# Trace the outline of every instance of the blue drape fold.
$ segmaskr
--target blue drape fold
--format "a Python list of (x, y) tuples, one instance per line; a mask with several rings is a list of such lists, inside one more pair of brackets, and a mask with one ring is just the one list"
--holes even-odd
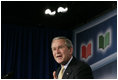
[(56, 69), (58, 65), (55, 61), (52, 55), (51, 48), (51, 41), (53, 37), (61, 35), (66, 36), (71, 38), (70, 32), (68, 31), (56, 30), (44, 28), (40, 28), (35, 26), (36, 27), (28, 27), (13, 25), (3, 24), (1, 30), (1, 76), (2, 78), (7, 74), (11, 72), (13, 73), (10, 76), (10, 78), (19, 79), (46, 79), (53, 78), (52, 74), (55, 69)]

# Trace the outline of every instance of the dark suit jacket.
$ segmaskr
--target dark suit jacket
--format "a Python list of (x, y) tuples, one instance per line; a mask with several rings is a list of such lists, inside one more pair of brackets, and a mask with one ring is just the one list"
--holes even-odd
[[(66, 69), (63, 75), (62, 79), (92, 79), (93, 78), (92, 71), (90, 67), (90, 66), (85, 63), (81, 61), (78, 61), (74, 56), (73, 58)], [(62, 67), (59, 67), (56, 72), (56, 76), (58, 76), (59, 72), (61, 68)]]

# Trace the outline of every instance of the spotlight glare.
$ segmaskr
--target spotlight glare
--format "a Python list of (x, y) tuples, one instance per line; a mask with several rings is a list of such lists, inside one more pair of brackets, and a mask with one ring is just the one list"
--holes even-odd
[(52, 16), (56, 14), (56, 11), (54, 11), (49, 14), (52, 15)]
[(46, 9), (45, 12), (45, 14), (50, 14), (51, 12), (51, 10), (50, 9)]
[(67, 6), (66, 8), (61, 7), (60, 6), (57, 10), (58, 13), (62, 12), (63, 13), (67, 12), (68, 10)]
[(46, 9), (45, 12), (45, 14), (51, 15), (52, 16), (56, 14), (56, 11), (51, 12), (51, 10), (50, 9)]

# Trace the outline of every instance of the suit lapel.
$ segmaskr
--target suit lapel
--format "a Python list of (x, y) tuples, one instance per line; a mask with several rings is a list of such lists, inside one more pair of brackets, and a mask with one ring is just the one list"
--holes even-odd
[[(76, 61), (74, 56), (73, 55), (73, 59), (72, 59), (64, 73), (62, 78), (64, 79), (68, 79), (72, 72), (72, 67), (75, 62)], [(56, 72), (57, 77), (59, 73), (59, 72), (61, 68), (62, 67), (59, 67)]]
[(57, 67), (59, 68), (56, 70), (56, 75), (58, 78), (58, 75), (60, 71), (61, 67)]
[(68, 79), (71, 74), (72, 70), (71, 67), (67, 67), (67, 68), (64, 73), (62, 78), (64, 79)]
[(72, 67), (75, 61), (75, 57), (73, 55), (73, 58), (69, 64), (67, 68), (64, 73), (63, 77), (61, 78), (65, 79), (68, 79), (72, 72)]

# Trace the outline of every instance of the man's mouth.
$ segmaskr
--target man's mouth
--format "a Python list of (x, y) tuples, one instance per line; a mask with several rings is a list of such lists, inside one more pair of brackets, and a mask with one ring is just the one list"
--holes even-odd
[(58, 56), (55, 57), (57, 58), (62, 58), (62, 55), (58, 55)]

